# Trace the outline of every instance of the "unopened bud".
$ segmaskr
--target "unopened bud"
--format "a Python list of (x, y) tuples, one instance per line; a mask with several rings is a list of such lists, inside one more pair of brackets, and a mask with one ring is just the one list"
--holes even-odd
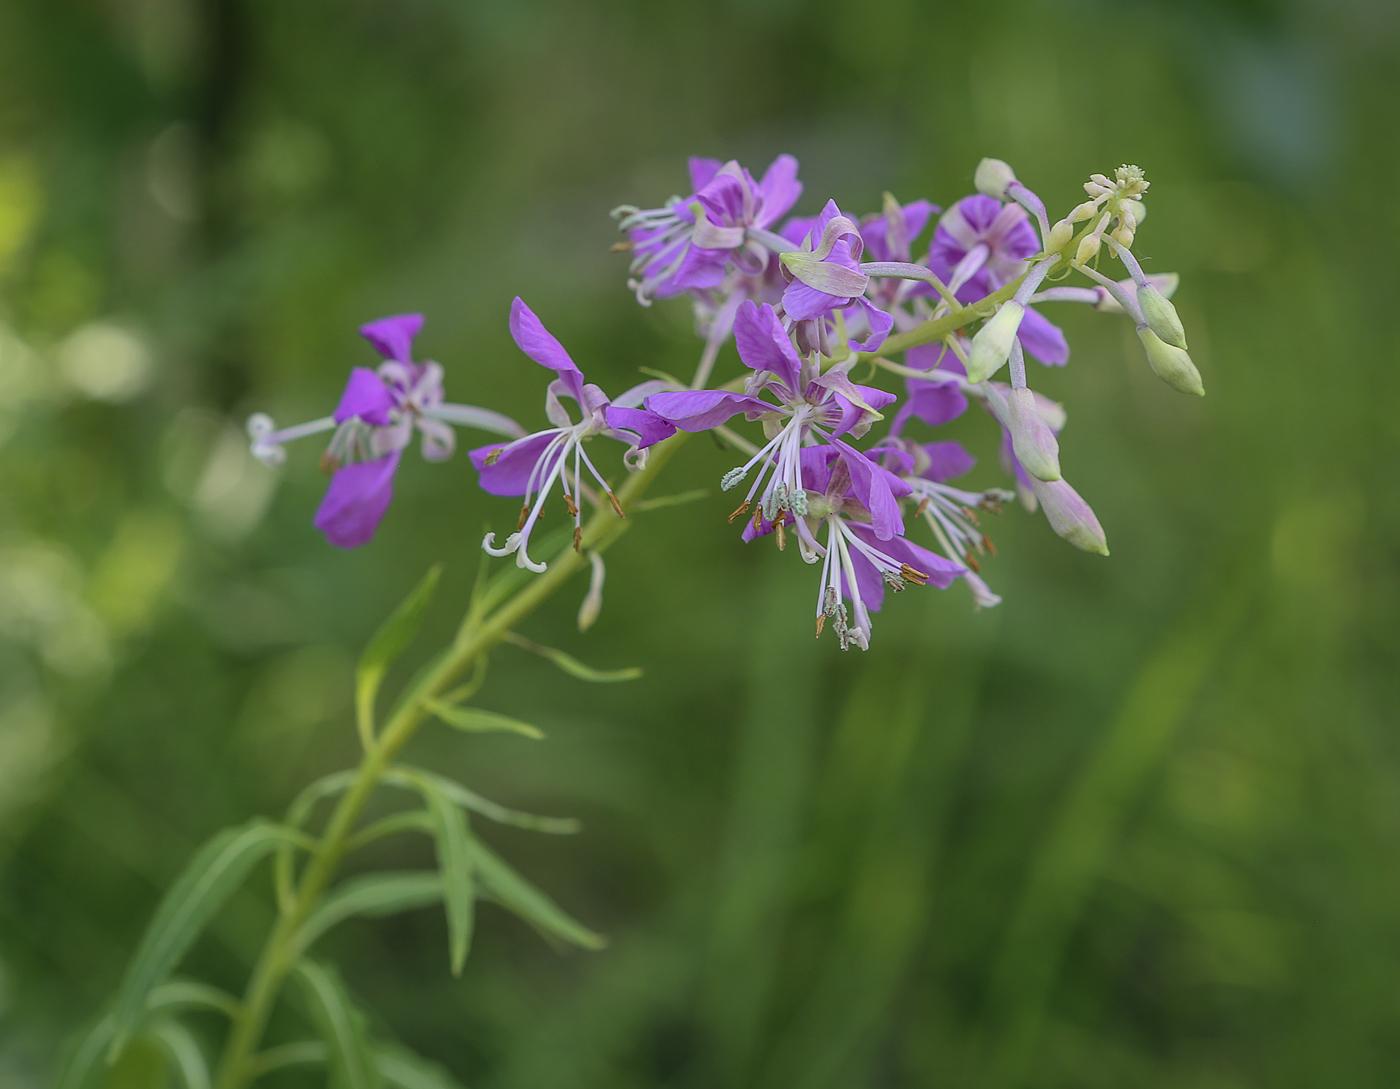
[(1188, 349), (1183, 326), (1174, 307), (1156, 286), (1149, 282), (1137, 288), (1137, 299), (1148, 327), (1165, 343), (1183, 350)]
[(1061, 479), (1057, 440), (1038, 409), (1035, 396), (1031, 390), (1025, 387), (1011, 390), (1007, 399), (1008, 420), (1015, 456), (1027, 472), (1041, 481), (1056, 481)]
[(1004, 161), (992, 158), (984, 158), (979, 162), (974, 175), (974, 187), (981, 194), (1001, 200), (1006, 199), (1006, 192), (1011, 183), (1017, 180), (1011, 167)]
[(995, 315), (990, 318), (973, 338), (966, 368), (969, 381), (975, 383), (986, 381), (1006, 363), (1010, 353), (1012, 344), (1025, 312), (1024, 306), (1012, 300), (1005, 303)]
[(1132, 224), (1134, 228), (1139, 227), (1146, 218), (1147, 210), (1145, 203), (1139, 200), (1131, 200), (1123, 202), (1123, 209), (1131, 218)]
[(1072, 224), (1086, 221), (1092, 218), (1099, 210), (1098, 202), (1091, 200), (1074, 207), (1066, 218)]
[(1058, 480), (1051, 482), (1033, 481), (1035, 494), (1054, 532), (1073, 545), (1083, 550), (1108, 555), (1105, 535), (1092, 509), (1066, 481)]
[(1204, 390), (1201, 377), (1186, 351), (1166, 343), (1149, 328), (1143, 326), (1136, 331), (1146, 351), (1149, 365), (1154, 373), (1165, 382), (1181, 392), (1204, 396)]
[(1087, 264), (1096, 258), (1101, 248), (1101, 237), (1097, 234), (1092, 233), (1082, 238), (1076, 252), (1075, 261), (1080, 264)]
[(1072, 225), (1067, 218), (1054, 224), (1051, 228), (1046, 244), (1046, 252), (1056, 252), (1063, 249), (1071, 240), (1073, 233)]
[(1125, 248), (1130, 248), (1135, 238), (1135, 232), (1132, 228), (1125, 225), (1117, 228), (1111, 232), (1111, 237)]

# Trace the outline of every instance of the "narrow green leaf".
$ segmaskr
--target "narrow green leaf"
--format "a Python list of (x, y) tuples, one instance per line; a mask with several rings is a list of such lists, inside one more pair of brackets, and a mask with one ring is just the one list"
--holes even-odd
[(472, 732), (514, 732), (533, 739), (543, 739), (545, 735), (541, 730), (527, 723), (496, 713), (478, 709), (450, 705), (437, 700), (424, 700), (425, 706), (441, 720), (456, 729)]
[(143, 1016), (148, 995), (166, 977), (228, 896), (238, 887), (255, 864), (278, 845), (298, 839), (298, 832), (259, 818), (244, 825), (222, 831), (203, 846), (161, 902), (129, 966), (117, 994), (113, 1011), (113, 1037), (109, 1051), (109, 1061), (113, 1061)]
[(381, 1045), (376, 1048), (375, 1059), (383, 1079), (398, 1089), (461, 1089), (460, 1083), (443, 1067), (399, 1046)]
[(464, 813), (438, 785), (433, 776), (408, 771), (405, 778), (422, 796), (433, 821), (436, 850), (441, 878), (441, 892), (448, 922), (451, 972), (460, 976), (468, 952), (474, 919), (474, 894), (470, 838)]
[(360, 829), (346, 841), (346, 852), (350, 853), (378, 839), (404, 831), (426, 832), (430, 834), (433, 829), (431, 817), (427, 812), (420, 810), (411, 810), (392, 814)]
[(177, 980), (164, 983), (153, 989), (147, 997), (146, 1006), (148, 1013), (188, 1007), (216, 1010), (232, 1018), (239, 1014), (240, 1002), (232, 995), (218, 988), (197, 981)]
[(588, 929), (568, 915), (551, 899), (524, 878), (474, 836), (469, 836), (469, 845), (477, 877), (482, 886), (500, 903), (542, 931), (587, 949), (595, 950), (603, 948), (607, 943), (605, 937)]
[(185, 1089), (210, 1089), (210, 1076), (205, 1058), (198, 1044), (187, 1028), (173, 1019), (163, 1018), (155, 1023), (149, 1031), (151, 1036), (166, 1052), (172, 1064), (179, 1073)]
[[(310, 784), (299, 793), (288, 808), (286, 822), (288, 826), (299, 829), (303, 826), (316, 802), (323, 798), (345, 791), (354, 780), (357, 773), (356, 769), (347, 769), (326, 775)], [(279, 908), (285, 913), (290, 910), (294, 883), (294, 858), (292, 845), (279, 846), (274, 861), (274, 879)]]
[(508, 808), (483, 797), (455, 781), (420, 768), (402, 766), (386, 770), (382, 780), (395, 785), (411, 787), (408, 775), (428, 776), (455, 804), (500, 823), (552, 834), (575, 834), (583, 827), (577, 819), (545, 817)]
[(416, 634), (424, 613), (438, 582), (442, 569), (441, 565), (433, 565), (419, 584), (377, 631), (361, 655), (356, 674), (356, 711), (362, 738), (367, 744), (372, 737), (375, 699), (387, 669), (408, 646)]
[(366, 1035), (363, 1016), (353, 1005), (340, 979), (333, 969), (302, 958), (295, 965), (293, 971), (301, 985), (312, 1019), (327, 1048), (332, 1084), (339, 1089), (376, 1089), (379, 1082), (378, 1070)]
[(613, 683), (637, 679), (645, 672), (641, 667), (630, 667), (618, 670), (595, 670), (562, 651), (535, 643), (511, 631), (505, 634), (505, 640), (521, 648), (545, 658), (570, 675), (582, 680), (595, 683)]
[(249, 1080), (254, 1080), (269, 1072), (286, 1066), (302, 1064), (324, 1064), (328, 1061), (329, 1051), (324, 1042), (317, 1040), (293, 1042), (272, 1047), (254, 1056), (249, 1065)]
[(379, 917), (440, 902), (443, 897), (443, 882), (437, 871), (370, 874), (348, 880), (332, 891), (301, 927), (291, 944), (293, 955), (299, 955), (322, 934), (342, 921), (355, 916)]
[(108, 1048), (114, 1034), (114, 1020), (109, 1013), (93, 1021), (88, 1029), (67, 1046), (55, 1085), (57, 1089), (81, 1089)]

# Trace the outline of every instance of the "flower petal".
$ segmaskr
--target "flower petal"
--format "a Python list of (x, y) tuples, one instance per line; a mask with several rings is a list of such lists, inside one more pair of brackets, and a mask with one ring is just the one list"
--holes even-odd
[(648, 410), (614, 406), (606, 408), (606, 418), (610, 428), (619, 428), (635, 432), (642, 440), (637, 444), (639, 449), (644, 449), (675, 434), (677, 426), (656, 413)]
[(401, 451), (395, 451), (381, 458), (342, 466), (336, 471), (312, 522), (334, 546), (346, 549), (362, 546), (372, 538), (392, 498), (394, 476), (401, 458)]
[(388, 388), (376, 372), (368, 368), (358, 367), (352, 370), (333, 418), (338, 424), (357, 416), (375, 427), (389, 426), (390, 421), (389, 412), (394, 406), (394, 400)]
[(361, 326), (359, 331), (385, 359), (398, 361), (406, 364), (412, 362), (412, 343), (424, 323), (423, 314), (409, 313), (384, 318)]
[(737, 350), (743, 363), (756, 371), (768, 371), (777, 376), (795, 397), (799, 391), (800, 359), (772, 306), (765, 303), (761, 307), (751, 300), (746, 300), (740, 304), (734, 320), (734, 333)]
[(775, 411), (775, 407), (759, 399), (720, 390), (699, 390), (654, 394), (646, 399), (645, 408), (686, 431), (693, 432), (708, 430), (725, 422), (740, 412), (755, 415)]
[(797, 180), (798, 162), (791, 154), (782, 154), (777, 157), (765, 172), (757, 188), (761, 203), (754, 222), (757, 226), (766, 228), (787, 212), (796, 202), (803, 190), (803, 184)]
[(1026, 353), (1044, 365), (1061, 366), (1068, 362), (1069, 346), (1062, 330), (1032, 308), (1027, 307), (1017, 334), (1019, 340)]
[(712, 181), (714, 177), (723, 165), (719, 159), (697, 157), (689, 157), (688, 166), (692, 189), (692, 193), (697, 193)]
[(542, 322), (517, 295), (512, 304), (510, 322), (511, 333), (520, 349), (537, 363), (557, 372), (569, 393), (582, 405), (584, 399), (583, 390), (583, 376), (559, 341), (545, 329)]
[(976, 466), (976, 458), (972, 455), (957, 441), (944, 441), (923, 444), (922, 449), (929, 462), (921, 475), (926, 478), (940, 483), (971, 471)]
[(493, 444), (470, 450), (467, 456), (480, 475), (480, 486), (490, 494), (501, 496), (519, 496), (525, 494), (531, 473), (558, 432), (547, 431), (534, 434), (507, 444)]

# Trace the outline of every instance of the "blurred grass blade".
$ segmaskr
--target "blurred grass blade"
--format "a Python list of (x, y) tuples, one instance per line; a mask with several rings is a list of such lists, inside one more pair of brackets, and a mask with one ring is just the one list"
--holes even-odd
[(637, 679), (645, 672), (641, 667), (632, 667), (616, 670), (595, 670), (562, 651), (538, 644), (513, 632), (507, 632), (504, 639), (514, 645), (545, 658), (567, 673), (579, 679), (595, 683), (613, 683)]
[(219, 1011), (232, 1018), (237, 1016), (240, 1006), (239, 1001), (232, 995), (218, 988), (196, 981), (178, 980), (164, 983), (152, 990), (147, 998), (146, 1007), (148, 1012), (186, 1007)]
[(546, 895), (525, 879), (475, 837), (470, 836), (469, 843), (478, 879), (482, 885), (501, 904), (540, 930), (586, 949), (599, 950), (607, 944), (605, 938), (583, 926), (566, 913)]
[(219, 832), (196, 855), (160, 904), (118, 990), (113, 1011), (113, 1037), (109, 1051), (109, 1061), (113, 1061), (145, 1013), (147, 996), (166, 977), (228, 896), (240, 885), (253, 866), (276, 846), (296, 839), (295, 831), (259, 818), (247, 824)]
[(433, 776), (408, 771), (407, 779), (421, 795), (432, 818), (441, 883), (440, 893), (443, 900), (449, 929), (450, 965), (454, 976), (460, 976), (468, 952), (474, 919), (473, 856), (469, 846), (470, 837), (464, 812), (438, 785)]
[(432, 566), (417, 586), (372, 637), (360, 658), (356, 678), (356, 712), (361, 738), (367, 747), (372, 743), (375, 697), (389, 667), (407, 648), (416, 634), (427, 606), (437, 585), (442, 569), (441, 564)]
[(81, 1089), (107, 1049), (114, 1034), (114, 1020), (111, 1014), (106, 1014), (98, 1019), (68, 1047), (55, 1082), (56, 1089)]
[(575, 834), (581, 829), (581, 823), (575, 818), (550, 818), (508, 808), (483, 797), (455, 781), (423, 769), (401, 765), (385, 771), (382, 781), (412, 787), (409, 776), (424, 776), (432, 780), (441, 791), (456, 804), (466, 809), (480, 814), (496, 822), (552, 834)]
[(332, 891), (301, 927), (292, 943), (293, 950), (298, 955), (306, 949), (322, 934), (342, 921), (355, 916), (379, 917), (437, 903), (443, 898), (443, 881), (436, 871), (372, 874), (350, 879)]
[(249, 1067), (249, 1077), (254, 1080), (271, 1071), (292, 1065), (311, 1064), (322, 1064), (327, 1062), (329, 1053), (327, 1046), (320, 1040), (290, 1042), (270, 1048), (253, 1057)]
[(513, 732), (535, 740), (544, 739), (544, 733), (535, 726), (504, 715), (474, 708), (455, 706), (436, 700), (425, 700), (425, 706), (441, 720), (456, 729), (469, 732)]
[(378, 1071), (366, 1035), (363, 1016), (354, 1006), (337, 974), (331, 969), (306, 959), (300, 959), (292, 970), (301, 985), (311, 1018), (327, 1048), (332, 1085), (339, 1089), (376, 1089), (379, 1083)]
[(197, 1042), (186, 1027), (173, 1019), (165, 1018), (156, 1022), (150, 1030), (150, 1035), (166, 1052), (173, 1066), (178, 1072), (185, 1089), (210, 1089), (210, 1076), (205, 1058)]
[(702, 488), (671, 495), (642, 500), (635, 505), (634, 510), (639, 513), (646, 511), (685, 504), (707, 498), (710, 494), (710, 490)]
[(460, 1083), (444, 1068), (402, 1047), (381, 1045), (375, 1050), (375, 1059), (384, 1081), (399, 1089), (462, 1089)]

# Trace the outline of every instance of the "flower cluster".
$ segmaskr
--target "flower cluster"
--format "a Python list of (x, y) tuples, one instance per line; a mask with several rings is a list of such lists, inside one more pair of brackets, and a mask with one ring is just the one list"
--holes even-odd
[[(1002, 161), (985, 159), (976, 172), (974, 192), (944, 209), (924, 199), (903, 203), (886, 193), (880, 212), (853, 219), (830, 200), (812, 217), (785, 218), (803, 192), (796, 159), (783, 154), (757, 180), (736, 161), (690, 160), (691, 195), (648, 210), (626, 205), (614, 211), (632, 257), (629, 284), (641, 304), (680, 295), (690, 299), (705, 346), (690, 384), (655, 378), (612, 398), (586, 380), (568, 353), (518, 297), (511, 308), (510, 332), (526, 356), (555, 374), (544, 392), (547, 428), (531, 433), (491, 410), (444, 403), (442, 367), (412, 361), (411, 345), (422, 317), (405, 315), (369, 324), (360, 330), (385, 359), (378, 369), (355, 368), (333, 416), (279, 432), (261, 414), (248, 421), (256, 455), (277, 464), (286, 439), (333, 429), (324, 464), (334, 475), (315, 522), (332, 543), (348, 548), (367, 542), (385, 511), (402, 450), (417, 428), (429, 461), (453, 452), (452, 424), (489, 431), (505, 439), (468, 454), (485, 492), (523, 498), (519, 522), (502, 544), (488, 533), (483, 548), (538, 573), (547, 567), (529, 555), (530, 540), (555, 489), (573, 523), (574, 548), (581, 548), (583, 505), (623, 513), (607, 475), (585, 449), (594, 437), (622, 442), (625, 471), (645, 465), (648, 449), (679, 432), (709, 431), (746, 457), (719, 480), (723, 491), (749, 486), (728, 520), (743, 519), (742, 539), (772, 538), (822, 570), (814, 610), (816, 632), (832, 627), (841, 646), (866, 648), (886, 591), (963, 581), (979, 609), (1002, 600), (981, 577), (982, 561), (995, 550), (981, 522), (1015, 498), (1029, 511), (1043, 510), (1053, 531), (1081, 549), (1107, 554), (1105, 535), (1092, 509), (1061, 475), (1058, 440), (1067, 418), (1062, 407), (1028, 385), (1026, 357), (1050, 369), (1066, 365), (1071, 353), (1064, 333), (1037, 307), (1072, 302), (1131, 317), (1153, 371), (1180, 391), (1203, 392), (1170, 298), (1178, 281), (1171, 275), (1146, 276), (1131, 250), (1149, 184), (1136, 166), (1090, 178), (1086, 201), (1052, 225), (1042, 202)], [(949, 425), (976, 403), (998, 426), (1000, 462), (1012, 488), (959, 486), (977, 461), (958, 441), (913, 433)], [(731, 340), (746, 373), (723, 384), (710, 382), (720, 352)], [(1123, 264), (1129, 278), (1113, 280), (1096, 267), (1109, 253)], [(729, 427), (737, 416), (761, 427), (762, 442), (751, 441)], [(869, 384), (877, 373), (903, 379), (899, 393)], [(1088, 277), (1088, 287), (1061, 283), (1073, 271)], [(601, 587), (601, 560), (594, 555), (595, 582)]]

